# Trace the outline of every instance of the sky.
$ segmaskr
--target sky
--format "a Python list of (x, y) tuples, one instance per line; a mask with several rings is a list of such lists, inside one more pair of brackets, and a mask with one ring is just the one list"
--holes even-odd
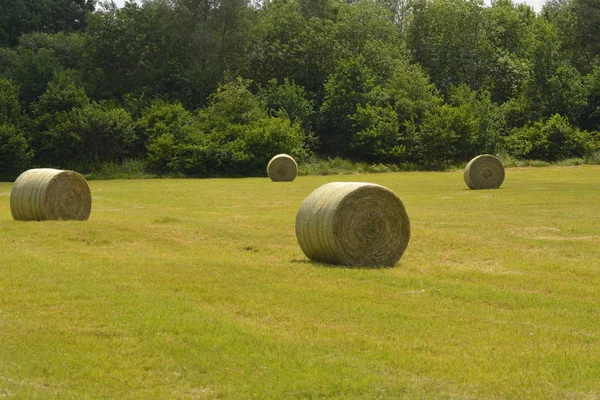
[[(545, 4), (546, 0), (517, 0), (514, 2), (525, 3), (531, 5), (535, 10), (537, 12), (541, 11), (543, 4)], [(114, 0), (116, 4), (120, 7), (125, 3), (125, 0)], [(490, 0), (485, 0), (486, 4), (490, 4)]]

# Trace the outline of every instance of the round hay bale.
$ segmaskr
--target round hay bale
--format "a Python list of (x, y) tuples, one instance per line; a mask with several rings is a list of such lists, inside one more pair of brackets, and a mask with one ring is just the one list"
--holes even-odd
[(293, 157), (292, 157), (287, 154), (278, 154), (273, 157), (269, 162), (267, 166), (267, 171), (268, 175), (272, 181), (276, 182), (285, 181), (293, 181), (297, 175), (298, 167), (296, 162)]
[(499, 188), (503, 183), (505, 176), (505, 172), (503, 164), (499, 159), (492, 155), (484, 154), (473, 158), (467, 165), (464, 171), (464, 178), (465, 182), (470, 189), (492, 189)]
[(410, 238), (410, 222), (402, 201), (396, 194), (387, 188), (376, 184), (356, 182), (332, 182), (319, 187), (304, 200), (297, 214), (295, 227), (297, 239), (302, 250), (307, 257), (313, 260), (332, 264), (374, 266), (391, 266), (397, 263), (406, 249)]
[(10, 201), (11, 212), (14, 219), (23, 221), (38, 220), (88, 220), (91, 210), (91, 195), (89, 187), (83, 176), (76, 172), (46, 168), (31, 169), (24, 172), (16, 179), (11, 190)]

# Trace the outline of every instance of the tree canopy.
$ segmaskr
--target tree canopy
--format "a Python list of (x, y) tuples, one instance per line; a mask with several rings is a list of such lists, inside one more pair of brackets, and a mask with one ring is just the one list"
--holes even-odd
[(538, 15), (531, 7), (508, 0), (495, 0), (487, 7), (482, 0), (277, 0), (260, 2), (244, 0), (158, 0), (128, 1), (119, 9), (112, 1), (78, 0), (0, 0), (0, 175), (12, 174), (31, 166), (69, 167), (91, 172), (103, 164), (139, 159), (157, 173), (197, 175), (246, 175), (263, 173), (266, 162), (275, 152), (288, 152), (301, 159), (338, 156), (355, 161), (414, 165), (426, 168), (456, 165), (484, 152), (519, 158), (533, 158), (550, 161), (573, 157), (600, 158), (600, 2), (589, 0), (550, 0)]

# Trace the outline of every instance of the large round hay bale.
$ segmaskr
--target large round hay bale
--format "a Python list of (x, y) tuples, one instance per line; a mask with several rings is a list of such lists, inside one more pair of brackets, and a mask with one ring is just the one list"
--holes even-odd
[(332, 182), (319, 187), (304, 200), (296, 216), (296, 236), (302, 250), (307, 257), (315, 261), (335, 264), (373, 266), (391, 266), (396, 264), (406, 250), (410, 237), (410, 222), (403, 203), (397, 195), (387, 188), (376, 184), (356, 182)]
[(24, 172), (16, 179), (11, 190), (10, 203), (12, 215), (15, 220), (29, 221), (34, 220), (88, 220), (91, 210), (91, 195), (89, 187), (85, 179), (78, 172), (44, 168), (39, 169), (31, 169)]
[(473, 158), (467, 165), (464, 171), (464, 178), (465, 182), (470, 189), (492, 189), (499, 188), (503, 183), (505, 176), (505, 172), (503, 164), (499, 159), (492, 155), (484, 154)]
[(268, 175), (272, 181), (278, 182), (283, 181), (293, 181), (297, 175), (298, 167), (296, 162), (293, 157), (287, 154), (278, 154), (273, 157), (269, 162), (267, 166), (267, 171)]

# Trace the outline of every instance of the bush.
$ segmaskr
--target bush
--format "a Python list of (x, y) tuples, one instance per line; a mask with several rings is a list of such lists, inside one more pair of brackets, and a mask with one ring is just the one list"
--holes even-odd
[(506, 149), (511, 156), (521, 159), (531, 159), (549, 161), (555, 161), (564, 159), (577, 157), (582, 158), (589, 148), (589, 134), (581, 131), (570, 124), (567, 118), (556, 113), (545, 122), (539, 121), (520, 128), (513, 129), (510, 134), (505, 140)]
[(10, 80), (0, 78), (0, 124), (6, 123), (17, 124), (21, 116), (21, 109), (18, 97), (17, 89)]
[(185, 135), (183, 128), (191, 124), (194, 120), (192, 114), (188, 111), (179, 103), (172, 104), (161, 101), (156, 101), (149, 107), (142, 112), (142, 117), (138, 120), (136, 124), (138, 147), (144, 145), (147, 155), (148, 166), (152, 170), (161, 173), (168, 172), (168, 164), (171, 160), (174, 154), (174, 145), (182, 141)]
[(0, 124), (0, 175), (3, 179), (16, 177), (20, 173), (30, 167), (33, 156), (33, 153), (29, 146), (24, 134), (18, 127), (8, 123)]
[(418, 129), (416, 136), (416, 147), (412, 149), (413, 155), (421, 165), (428, 167), (442, 167), (454, 164), (466, 159), (479, 152), (477, 136), (477, 121), (469, 111), (468, 107), (461, 106), (457, 107), (445, 104), (438, 110), (434, 112), (428, 112), (423, 123)]
[(50, 123), (46, 130), (37, 132), (36, 139), (39, 160), (44, 164), (63, 168), (78, 169), (84, 171), (92, 170), (107, 162), (119, 162), (130, 156), (135, 137), (132, 118), (123, 108), (112, 108), (106, 105), (97, 103), (91, 103), (81, 107), (77, 107), (67, 111), (59, 112), (50, 119)]

